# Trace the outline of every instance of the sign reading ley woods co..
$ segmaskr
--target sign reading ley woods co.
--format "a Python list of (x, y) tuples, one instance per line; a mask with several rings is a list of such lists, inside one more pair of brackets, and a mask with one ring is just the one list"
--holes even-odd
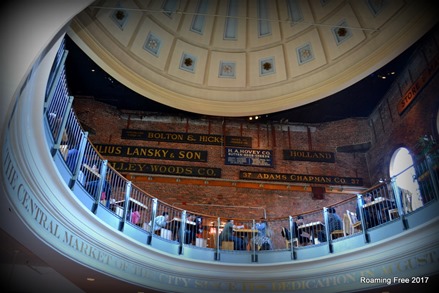
[(269, 167), (273, 167), (273, 163), (272, 159), (273, 155), (271, 150), (264, 150), (241, 148), (226, 148), (225, 159), (225, 165), (237, 165), (250, 166)]
[(124, 139), (140, 140), (165, 142), (180, 143), (202, 144), (209, 145), (221, 145), (241, 147), (252, 147), (252, 137), (230, 136), (225, 136), (225, 142), (222, 135), (205, 134), (192, 133), (170, 132), (154, 131), (134, 129), (122, 129), (122, 133), (121, 138)]
[(217, 178), (221, 178), (221, 169), (217, 168), (186, 166), (167, 165), (159, 164), (136, 163), (120, 162), (108, 162), (112, 167), (119, 172), (123, 173), (124, 172), (140, 173), (155, 174), (168, 175), (189, 176), (202, 177)]
[(154, 159), (167, 160), (186, 161), (199, 162), (207, 162), (207, 151), (193, 150), (172, 149), (166, 148), (157, 148), (138, 146), (113, 145), (99, 144), (95, 144), (96, 149), (102, 156), (107, 156), (129, 157)]

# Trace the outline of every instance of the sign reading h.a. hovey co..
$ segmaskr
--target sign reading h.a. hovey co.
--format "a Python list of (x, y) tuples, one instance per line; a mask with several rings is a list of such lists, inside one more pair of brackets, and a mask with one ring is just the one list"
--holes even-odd
[(273, 167), (273, 161), (272, 159), (273, 155), (271, 150), (264, 150), (241, 148), (226, 148), (225, 157), (225, 164), (228, 165), (256, 166), (261, 167)]
[(133, 129), (122, 129), (122, 133), (121, 138), (124, 139), (140, 140), (179, 143), (201, 144), (210, 145), (220, 145), (242, 147), (252, 147), (252, 137), (230, 136), (225, 136), (224, 140), (222, 135), (192, 133), (171, 132), (156, 131)]

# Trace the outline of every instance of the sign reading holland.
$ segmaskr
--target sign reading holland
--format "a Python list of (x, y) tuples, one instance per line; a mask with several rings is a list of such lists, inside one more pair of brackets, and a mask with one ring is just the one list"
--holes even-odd
[(256, 166), (259, 167), (273, 167), (273, 155), (271, 150), (263, 150), (243, 148), (226, 148), (225, 160), (225, 164), (228, 165)]

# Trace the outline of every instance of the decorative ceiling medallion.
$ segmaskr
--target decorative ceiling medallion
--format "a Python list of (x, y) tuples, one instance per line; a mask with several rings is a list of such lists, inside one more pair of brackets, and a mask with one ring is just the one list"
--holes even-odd
[(111, 18), (121, 30), (123, 30), (126, 24), (128, 16), (128, 12), (125, 10), (121, 9), (118, 9), (114, 10), (110, 17), (112, 17)]
[(301, 65), (310, 61), (314, 59), (314, 54), (310, 43), (307, 43), (302, 46), (297, 48), (296, 51), (297, 52), (298, 64)]
[(262, 59), (259, 61), (260, 65), (260, 75), (262, 76), (271, 74), (275, 73), (274, 58), (275, 57), (272, 57), (268, 58)]
[(352, 36), (352, 32), (349, 28), (347, 22), (344, 20), (343, 20), (336, 25), (338, 26), (334, 26), (331, 30), (333, 34), (336, 41), (336, 44), (339, 45), (348, 39)]
[(150, 32), (149, 32), (143, 47), (144, 49), (153, 55), (158, 57), (161, 45), (161, 40), (156, 36)]
[(184, 53), (183, 52), (179, 68), (186, 71), (191, 72), (193, 73), (195, 70), (196, 57), (190, 54)]
[(220, 64), (219, 77), (222, 78), (235, 78), (235, 70), (236, 66), (235, 62), (227, 62), (221, 61)]

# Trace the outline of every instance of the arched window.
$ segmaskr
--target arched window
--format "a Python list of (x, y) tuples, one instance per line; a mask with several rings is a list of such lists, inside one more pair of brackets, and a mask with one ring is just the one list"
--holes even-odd
[(408, 149), (404, 147), (401, 147), (396, 150), (393, 155), (391, 160), (390, 167), (390, 177), (396, 176), (396, 182), (397, 186), (401, 189), (402, 193), (401, 194), (402, 206), (405, 213), (411, 212), (422, 206), (422, 202), (420, 196), (420, 192), (418, 183), (415, 177), (415, 170), (413, 166), (413, 159)]

